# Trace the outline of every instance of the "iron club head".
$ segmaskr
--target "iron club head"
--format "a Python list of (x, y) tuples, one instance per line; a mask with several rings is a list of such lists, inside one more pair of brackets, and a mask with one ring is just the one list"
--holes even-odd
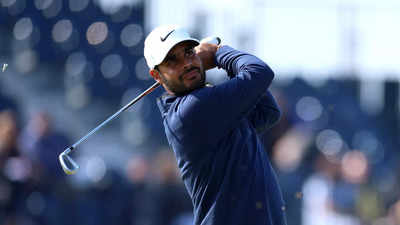
[(74, 148), (70, 147), (63, 152), (59, 155), (59, 161), (65, 173), (69, 175), (75, 174), (79, 168), (79, 165), (68, 155), (71, 151)]

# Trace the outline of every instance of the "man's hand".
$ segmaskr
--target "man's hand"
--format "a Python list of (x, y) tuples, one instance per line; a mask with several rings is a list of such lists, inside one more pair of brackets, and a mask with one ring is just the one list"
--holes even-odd
[(208, 70), (216, 67), (215, 60), (215, 55), (219, 45), (207, 43), (205, 42), (200, 42), (200, 44), (194, 48), (196, 53), (200, 58), (202, 62), (204, 70)]

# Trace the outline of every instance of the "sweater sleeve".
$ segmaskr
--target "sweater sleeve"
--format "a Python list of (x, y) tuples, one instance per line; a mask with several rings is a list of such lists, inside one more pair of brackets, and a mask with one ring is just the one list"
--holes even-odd
[(255, 128), (258, 133), (261, 133), (267, 130), (276, 124), (279, 120), (281, 116), (281, 113), (279, 108), (272, 94), (267, 89), (267, 92), (263, 95), (255, 106), (253, 110), (249, 113), (248, 118), (253, 127)]

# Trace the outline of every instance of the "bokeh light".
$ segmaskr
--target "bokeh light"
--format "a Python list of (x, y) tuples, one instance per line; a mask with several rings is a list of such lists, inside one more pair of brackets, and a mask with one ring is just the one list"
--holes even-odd
[(27, 17), (22, 17), (24, 18), (19, 19), (16, 23), (13, 30), (14, 38), (18, 40), (22, 40), (26, 39), (32, 35), (33, 31), (33, 26), (32, 21), (31, 19)]
[(11, 47), (13, 52), (19, 52), (25, 50), (34, 48), (40, 42), (41, 38), (41, 33), (39, 29), (39, 26), (35, 26), (31, 18), (29, 18), (25, 17), (20, 19), (14, 24), (12, 35), (16, 41), (13, 41)]
[(277, 167), (282, 171), (288, 172), (297, 169), (301, 161), (304, 150), (303, 146), (304, 138), (302, 135), (294, 131), (291, 134), (282, 139), (278, 141), (274, 147), (273, 156), (272, 158)]
[(94, 22), (96, 23), (92, 23), (88, 28), (86, 33), (86, 37), (88, 41), (89, 44), (93, 45), (97, 45), (105, 41), (107, 37), (108, 33), (108, 27), (106, 23), (102, 22)]
[(76, 77), (77, 76), (83, 73), (84, 70), (87, 63), (87, 59), (85, 54), (83, 53), (85, 52), (78, 51), (80, 52), (75, 52), (69, 55), (66, 61), (65, 66), (65, 71), (67, 74), (67, 75)]
[(345, 178), (347, 180), (353, 183), (360, 183), (364, 180), (366, 175), (367, 175), (368, 169), (368, 163), (367, 159), (363, 153), (358, 151), (351, 151), (345, 153), (342, 159), (342, 171)]
[(118, 75), (121, 71), (123, 67), (123, 62), (121, 56), (117, 54), (112, 54), (107, 56), (102, 60), (101, 65), (101, 71), (104, 77), (109, 79), (114, 77)]
[(327, 156), (334, 156), (338, 154), (342, 149), (344, 147), (344, 143), (339, 133), (334, 130), (328, 129), (322, 131), (317, 135), (316, 140), (316, 147)]
[(48, 8), (52, 4), (53, 0), (34, 0), (35, 7), (39, 10), (43, 10)]
[[(94, 76), (94, 72), (93, 63), (89, 61), (87, 61), (86, 56), (81, 52), (75, 52), (70, 55), (66, 61), (65, 68), (64, 85), (65, 89), (69, 89), (71, 87), (75, 87), (76, 85), (80, 85), (84, 83), (86, 83), (86, 84), (92, 80)], [(76, 61), (80, 59), (85, 60), (81, 62)], [(78, 68), (73, 68), (75, 67), (74, 64)]]
[(99, 157), (90, 157), (85, 165), (85, 169), (84, 170), (86, 174), (90, 181), (91, 181), (94, 183), (100, 182), (104, 177), (106, 173), (107, 169), (106, 165), (103, 159)]
[(143, 35), (143, 31), (142, 27), (136, 24), (131, 24), (127, 25), (122, 29), (120, 38), (123, 45), (127, 47), (131, 47), (137, 45), (142, 40), (144, 33)]
[(30, 72), (35, 69), (38, 63), (38, 59), (39, 60), (36, 52), (32, 50), (28, 49), (27, 49), (16, 54), (14, 61), (14, 65), (15, 65), (17, 70), (22, 73), (26, 73)]
[(34, 215), (41, 215), (44, 211), (46, 207), (46, 202), (43, 196), (40, 192), (32, 192), (28, 197), (26, 200), (26, 206), (30, 213), (31, 213)]
[(91, 98), (90, 92), (87, 87), (83, 84), (78, 84), (68, 88), (65, 95), (66, 97), (66, 101), (69, 106), (74, 109), (79, 109), (85, 106), (90, 102)]
[(309, 122), (317, 119), (322, 115), (323, 109), (323, 108), (320, 102), (317, 98), (309, 96), (304, 96), (306, 97), (303, 97), (297, 102), (296, 107), (296, 112), (299, 117), (305, 121)]
[(67, 19), (64, 19), (59, 21), (53, 26), (52, 33), (52, 37), (55, 42), (59, 42), (58, 43), (67, 41), (71, 36), (73, 32), (73, 26), (71, 21)]
[(145, 143), (147, 140), (149, 136), (149, 132), (147, 127), (144, 123), (140, 118), (136, 118), (128, 122), (123, 123), (122, 126), (122, 136), (126, 142), (127, 141), (130, 144), (134, 146), (139, 146)]
[(125, 173), (126, 173), (129, 180), (134, 183), (134, 182), (138, 182), (142, 181), (147, 178), (148, 175), (150, 171), (150, 166), (146, 159), (142, 156), (136, 155), (136, 156), (131, 158), (126, 165), (125, 169)]
[(144, 57), (141, 57), (136, 63), (135, 67), (135, 71), (136, 77), (140, 80), (149, 80), (153, 79), (149, 73), (149, 70)]
[(82, 11), (87, 8), (87, 7), (89, 4), (90, 0), (69, 0), (69, 7), (72, 12), (77, 12)]
[(61, 12), (62, 8), (62, 0), (52, 0), (51, 5), (46, 8), (42, 10), (42, 12), (43, 16), (47, 18), (51, 18), (55, 17)]
[(27, 180), (32, 172), (31, 162), (26, 159), (18, 158), (17, 156), (6, 161), (3, 170), (5, 175), (11, 180), (17, 182), (21, 182)]

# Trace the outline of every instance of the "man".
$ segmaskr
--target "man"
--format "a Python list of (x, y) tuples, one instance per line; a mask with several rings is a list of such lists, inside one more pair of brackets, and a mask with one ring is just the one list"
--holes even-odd
[[(200, 43), (179, 26), (162, 26), (153, 30), (145, 39), (144, 54), (152, 77), (164, 87), (166, 94), (159, 98), (157, 103), (162, 114), (167, 139), (175, 154), (181, 175), (194, 207), (194, 224), (200, 225), (282, 225), (286, 224), (284, 203), (275, 175), (259, 137), (260, 133), (274, 125), (280, 117), (280, 112), (274, 98), (267, 90), (274, 76), (273, 72), (266, 64), (256, 57), (229, 47), (207, 43)], [(210, 87), (205, 85), (205, 71), (217, 67), (225, 69), (230, 79), (222, 84)]]

